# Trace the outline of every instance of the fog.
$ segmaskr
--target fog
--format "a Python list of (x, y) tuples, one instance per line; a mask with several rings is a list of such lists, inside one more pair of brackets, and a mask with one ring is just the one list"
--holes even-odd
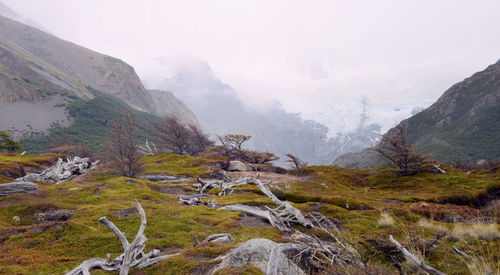
[(195, 61), (205, 61), (221, 81), (230, 85), (246, 102), (262, 108), (279, 103), (289, 112), (299, 112), (329, 126), (332, 132), (344, 131), (350, 124), (350, 118), (361, 110), (360, 99), (369, 99), (371, 119), (387, 128), (408, 115), (415, 106), (427, 106), (438, 98), (448, 87), (500, 58), (500, 0), (468, 1), (464, 0), (374, 1), (277, 1), (261, 0), (245, 1), (223, 0), (210, 1), (118, 0), (2, 0), (19, 13), (43, 26), (61, 38), (122, 59), (132, 65), (148, 86), (154, 86), (157, 79), (168, 78)]

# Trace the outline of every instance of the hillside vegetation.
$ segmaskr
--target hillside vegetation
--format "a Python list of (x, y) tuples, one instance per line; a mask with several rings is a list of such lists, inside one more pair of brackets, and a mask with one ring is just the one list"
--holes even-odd
[[(195, 193), (195, 188), (188, 183), (194, 183), (196, 177), (209, 173), (213, 162), (220, 161), (209, 156), (193, 157), (169, 154), (143, 157), (144, 174), (167, 174), (192, 178), (186, 182), (161, 183), (135, 178), (122, 177), (113, 173), (105, 166), (63, 184), (38, 184), (41, 190), (31, 193), (0, 198), (0, 274), (64, 274), (84, 260), (112, 253), (114, 258), (123, 250), (115, 235), (97, 221), (99, 217), (106, 216), (130, 237), (134, 235), (140, 220), (134, 208), (134, 198), (142, 204), (148, 217), (148, 226), (145, 233), (148, 238), (146, 251), (157, 247), (163, 254), (182, 253), (177, 256), (131, 274), (204, 274), (219, 261), (217, 257), (223, 255), (237, 244), (252, 238), (266, 238), (279, 242), (285, 241), (284, 233), (264, 222), (246, 215), (205, 206), (189, 206), (181, 204), (175, 195)], [(390, 169), (350, 169), (331, 166), (305, 167), (304, 176), (282, 175), (284, 180), (273, 181), (271, 191), (281, 199), (288, 201), (303, 212), (320, 212), (336, 222), (344, 229), (345, 237), (369, 259), (369, 264), (381, 270), (397, 274), (391, 256), (401, 257), (388, 241), (390, 233), (406, 246), (411, 246), (417, 240), (431, 241), (444, 231), (447, 235), (426, 251), (426, 263), (448, 274), (470, 274), (465, 264), (453, 251), (451, 246), (476, 251), (498, 251), (500, 243), (498, 232), (498, 209), (488, 207), (498, 196), (500, 188), (500, 169), (467, 174), (449, 167), (443, 167), (449, 172), (442, 174), (428, 172), (406, 177), (395, 177)], [(13, 167), (28, 167), (45, 165), (54, 159), (55, 155), (37, 155), (25, 156), (0, 154), (1, 182), (12, 181), (17, 175), (6, 172)], [(233, 194), (212, 197), (218, 205), (240, 204), (273, 206), (272, 202), (254, 186), (240, 186)], [(195, 235), (201, 240), (213, 233), (231, 233), (236, 241), (228, 244), (208, 243), (194, 246)], [(39, 220), (39, 214), (51, 210), (70, 210), (69, 218), (58, 220)], [(487, 238), (481, 235), (470, 235), (471, 224), (481, 227), (483, 221), (494, 222), (489, 230), (494, 233)], [(260, 274), (255, 268), (225, 270), (231, 274)], [(107, 274), (100, 270), (91, 274)]]

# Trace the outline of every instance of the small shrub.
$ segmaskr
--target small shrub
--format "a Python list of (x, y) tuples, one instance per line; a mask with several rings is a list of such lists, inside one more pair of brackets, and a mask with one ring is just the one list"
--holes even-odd
[(378, 226), (381, 228), (392, 227), (396, 224), (395, 223), (394, 219), (389, 213), (382, 211), (380, 216), (378, 220)]
[(5, 131), (0, 131), (0, 152), (4, 151), (5, 152), (16, 152), (20, 151), (20, 144), (16, 141), (12, 139), (12, 135), (9, 132)]

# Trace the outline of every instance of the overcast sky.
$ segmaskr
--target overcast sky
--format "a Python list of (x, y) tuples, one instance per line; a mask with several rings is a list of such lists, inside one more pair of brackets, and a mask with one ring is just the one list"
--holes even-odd
[(381, 119), (385, 110), (429, 104), (435, 100), (451, 85), (497, 61), (500, 57), (500, 0), (381, 0), (373, 1), (337, 0), (323, 1), (315, 0), (293, 1), (253, 0), (249, 1), (227, 0), (180, 0), (176, 1), (158, 0), (2, 0), (18, 12), (43, 26), (59, 37), (124, 60), (134, 66), (141, 77), (146, 81), (155, 77), (169, 77), (180, 67), (192, 60), (206, 61), (221, 80), (233, 86), (242, 97), (253, 103), (265, 103), (276, 99), (289, 111), (302, 112), (331, 120), (335, 112), (349, 113), (352, 104), (364, 97), (368, 98)]

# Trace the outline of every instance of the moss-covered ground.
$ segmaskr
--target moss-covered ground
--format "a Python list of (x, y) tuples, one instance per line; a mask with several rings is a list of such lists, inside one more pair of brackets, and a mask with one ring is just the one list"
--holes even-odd
[[(0, 274), (62, 274), (70, 270), (84, 260), (96, 257), (105, 257), (108, 252), (115, 256), (121, 253), (121, 245), (113, 234), (97, 220), (105, 215), (131, 238), (138, 227), (140, 218), (134, 210), (134, 198), (141, 202), (147, 214), (148, 224), (145, 234), (148, 238), (146, 252), (155, 247), (166, 254), (178, 252), (182, 254), (131, 274), (203, 274), (216, 262), (216, 258), (238, 243), (255, 237), (266, 238), (276, 241), (284, 241), (284, 236), (275, 228), (259, 223), (240, 223), (241, 214), (200, 206), (187, 206), (180, 204), (174, 193), (169, 193), (165, 187), (182, 192), (193, 192), (193, 187), (181, 183), (165, 184), (122, 177), (101, 169), (85, 179), (78, 179), (58, 185), (50, 184), (39, 184), (41, 190), (28, 194), (16, 195), (0, 198)], [(417, 234), (424, 239), (431, 239), (438, 233), (430, 227), (417, 226), (420, 219), (434, 218), (455, 212), (463, 216), (480, 207), (500, 186), (500, 174), (491, 172), (467, 174), (446, 166), (447, 174), (424, 173), (408, 177), (395, 177), (390, 170), (373, 170), (349, 169), (327, 166), (307, 167), (307, 177), (296, 182), (274, 185), (272, 190), (278, 197), (289, 201), (303, 211), (316, 211), (340, 222), (345, 229), (345, 237), (368, 254), (386, 244), (390, 233), (404, 244), (408, 244), (408, 236)], [(193, 178), (210, 172), (206, 166), (211, 160), (205, 157), (197, 158), (167, 154), (143, 157), (146, 174), (169, 174)], [(427, 257), (428, 263), (449, 274), (468, 274), (465, 266), (451, 251), (453, 245), (460, 247), (466, 242), (476, 248), (500, 249), (499, 240), (481, 240), (471, 241), (451, 239), (442, 240)], [(243, 186), (229, 196), (213, 197), (219, 206), (238, 203), (253, 205), (271, 205), (271, 201), (252, 186)], [(23, 166), (35, 166), (53, 159), (54, 155), (25, 156), (0, 155), (0, 170), (10, 169), (13, 164)], [(35, 214), (48, 209), (67, 209), (73, 211), (70, 220), (46, 223), (37, 223)], [(195, 235), (201, 240), (213, 233), (231, 233), (236, 241), (230, 244), (209, 244), (194, 246)], [(390, 257), (385, 253), (375, 253), (372, 262), (392, 268)], [(382, 210), (389, 213), (394, 220), (394, 226), (380, 226), (378, 220)], [(255, 267), (223, 270), (222, 274), (257, 274)], [(478, 211), (476, 215), (487, 215), (494, 218), (499, 216), (497, 210), (483, 213)], [(433, 222), (451, 230), (452, 225), (437, 221)], [(6, 182), (11, 179), (4, 176), (1, 181)], [(92, 274), (107, 274), (95, 270)]]

